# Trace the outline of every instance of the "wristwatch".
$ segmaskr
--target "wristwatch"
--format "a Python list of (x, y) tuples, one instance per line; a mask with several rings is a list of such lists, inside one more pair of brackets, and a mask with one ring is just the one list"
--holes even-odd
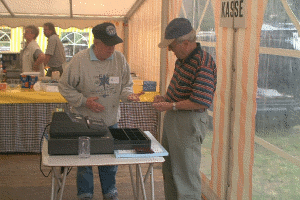
[(172, 106), (173, 105), (172, 107), (173, 111), (174, 111), (178, 110), (176, 108), (176, 102), (173, 102)]

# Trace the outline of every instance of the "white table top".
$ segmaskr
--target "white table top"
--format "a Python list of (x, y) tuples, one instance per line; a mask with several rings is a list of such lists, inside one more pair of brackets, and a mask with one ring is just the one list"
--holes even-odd
[[(92, 155), (88, 158), (79, 158), (78, 155), (49, 155), (48, 152), (48, 141), (44, 139), (43, 141), (42, 156), (42, 161), (43, 165), (48, 166), (54, 167), (63, 166), (95, 166), (110, 165), (137, 164), (156, 163), (160, 163), (165, 161), (166, 160), (162, 157), (149, 157), (141, 158), (143, 157), (135, 158), (116, 158), (114, 154), (104, 154)], [(159, 144), (159, 143), (152, 135), (149, 131), (145, 131), (145, 133), (151, 140), (151, 146)]]

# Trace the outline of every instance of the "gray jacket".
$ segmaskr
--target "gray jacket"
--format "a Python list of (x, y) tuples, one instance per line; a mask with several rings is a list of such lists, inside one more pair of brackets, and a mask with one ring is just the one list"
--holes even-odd
[[(69, 103), (73, 107), (74, 111), (83, 115), (86, 116), (97, 119), (103, 119), (108, 127), (118, 122), (120, 115), (119, 105), (120, 101), (126, 102), (129, 95), (133, 93), (133, 82), (130, 75), (130, 68), (123, 54), (117, 51), (115, 51), (111, 57), (103, 61), (92, 59), (95, 56), (91, 49), (86, 49), (76, 54), (67, 65), (59, 82), (59, 90), (62, 95)], [(99, 97), (96, 101), (105, 107), (105, 111), (98, 113), (93, 112), (85, 106), (88, 97)]]

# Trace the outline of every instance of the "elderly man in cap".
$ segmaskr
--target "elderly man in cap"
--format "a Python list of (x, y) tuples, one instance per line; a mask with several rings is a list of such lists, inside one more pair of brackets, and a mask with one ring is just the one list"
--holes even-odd
[[(89, 49), (83, 50), (75, 55), (66, 67), (59, 83), (59, 90), (72, 107), (73, 111), (88, 117), (98, 119), (103, 119), (107, 126), (113, 128), (117, 128), (120, 113), (119, 104), (121, 99), (123, 102), (134, 101), (139, 101), (139, 94), (133, 94), (133, 82), (130, 75), (130, 68), (123, 54), (115, 50), (115, 45), (124, 42), (117, 34), (115, 26), (111, 23), (103, 23), (94, 27), (92, 30), (94, 37), (94, 43)], [(98, 167), (101, 186), (104, 199), (118, 199), (118, 194), (116, 186), (116, 178), (117, 166), (100, 166)], [(92, 199), (94, 186), (93, 181), (93, 174), (92, 167), (78, 167), (77, 176), (78, 199)]]
[(201, 48), (200, 44), (196, 42), (196, 33), (187, 19), (183, 18), (176, 18), (169, 23), (165, 31), (165, 38), (158, 46), (161, 48), (168, 48), (169, 51), (173, 51), (177, 58), (175, 65), (174, 73), (165, 96), (155, 96), (153, 106), (159, 111), (167, 111), (164, 118), (163, 137), (162, 144), (169, 153), (169, 157), (166, 157), (163, 165), (164, 187), (166, 200), (196, 200), (201, 199), (201, 178), (200, 174), (201, 146), (206, 134), (208, 119), (207, 109), (212, 105), (217, 79), (217, 69), (212, 57), (205, 51)]

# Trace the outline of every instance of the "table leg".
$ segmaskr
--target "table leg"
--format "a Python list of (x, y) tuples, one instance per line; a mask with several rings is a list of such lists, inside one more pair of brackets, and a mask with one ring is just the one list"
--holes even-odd
[(64, 170), (62, 182), (60, 194), (60, 200), (62, 200), (64, 189), (66, 179), (68, 168), (69, 167), (64, 167)]
[(63, 174), (58, 173), (57, 175), (56, 168), (54, 167), (52, 167), (52, 185), (51, 200), (56, 200), (58, 196), (59, 191), (60, 192), (60, 196), (59, 199), (62, 200), (63, 193), (66, 179), (68, 169), (69, 168), (65, 167), (64, 168)]
[(139, 195), (140, 185), (142, 190), (143, 195), (143, 199), (146, 200), (147, 198), (145, 188), (146, 183), (150, 175), (151, 191), (151, 199), (153, 200), (155, 199), (154, 190), (154, 178), (153, 169), (154, 163), (150, 163), (146, 174), (144, 178), (140, 164), (136, 164), (136, 180), (134, 183), (134, 178), (133, 174), (132, 167), (133, 166), (129, 165), (129, 169), (131, 178), (132, 188), (133, 186), (134, 199), (137, 200), (139, 199)]
[(152, 200), (156, 199), (155, 198), (154, 193), (154, 176), (153, 172), (154, 172), (153, 168), (153, 164), (152, 163), (149, 167), (151, 168), (151, 196)]
[(136, 194), (138, 200), (139, 198), (139, 194), (140, 188), (139, 185), (140, 187), (139, 181), (140, 181), (139, 177), (138, 168), (138, 164), (136, 164)]
[(56, 200), (58, 196), (59, 190), (60, 192), (61, 184), (60, 178), (57, 173), (56, 168), (53, 170), (53, 172), (55, 179), (54, 194), (54, 200)]
[(145, 200), (147, 199), (145, 190), (145, 186), (142, 172), (141, 167), (140, 163), (139, 165), (138, 163), (138, 172), (141, 184), (142, 190), (143, 195), (144, 199)]
[(154, 165), (152, 162), (151, 165), (150, 163), (146, 174), (144, 179), (144, 183), (146, 183), (148, 178), (151, 173), (151, 169), (153, 169), (153, 165)]
[(138, 200), (136, 189), (136, 185), (135, 185), (133, 173), (131, 164), (130, 166), (129, 164), (129, 169), (131, 178), (132, 188), (133, 188), (134, 200)]
[(51, 200), (54, 200), (55, 196), (55, 191), (54, 193), (55, 189), (55, 174), (54, 173), (55, 167), (52, 167), (52, 181), (51, 196)]
[(146, 174), (144, 180), (144, 184), (146, 185), (147, 180), (150, 174), (151, 191), (151, 196), (152, 200), (154, 200), (154, 182), (153, 173), (153, 169), (154, 163), (151, 163), (151, 165), (150, 163)]

